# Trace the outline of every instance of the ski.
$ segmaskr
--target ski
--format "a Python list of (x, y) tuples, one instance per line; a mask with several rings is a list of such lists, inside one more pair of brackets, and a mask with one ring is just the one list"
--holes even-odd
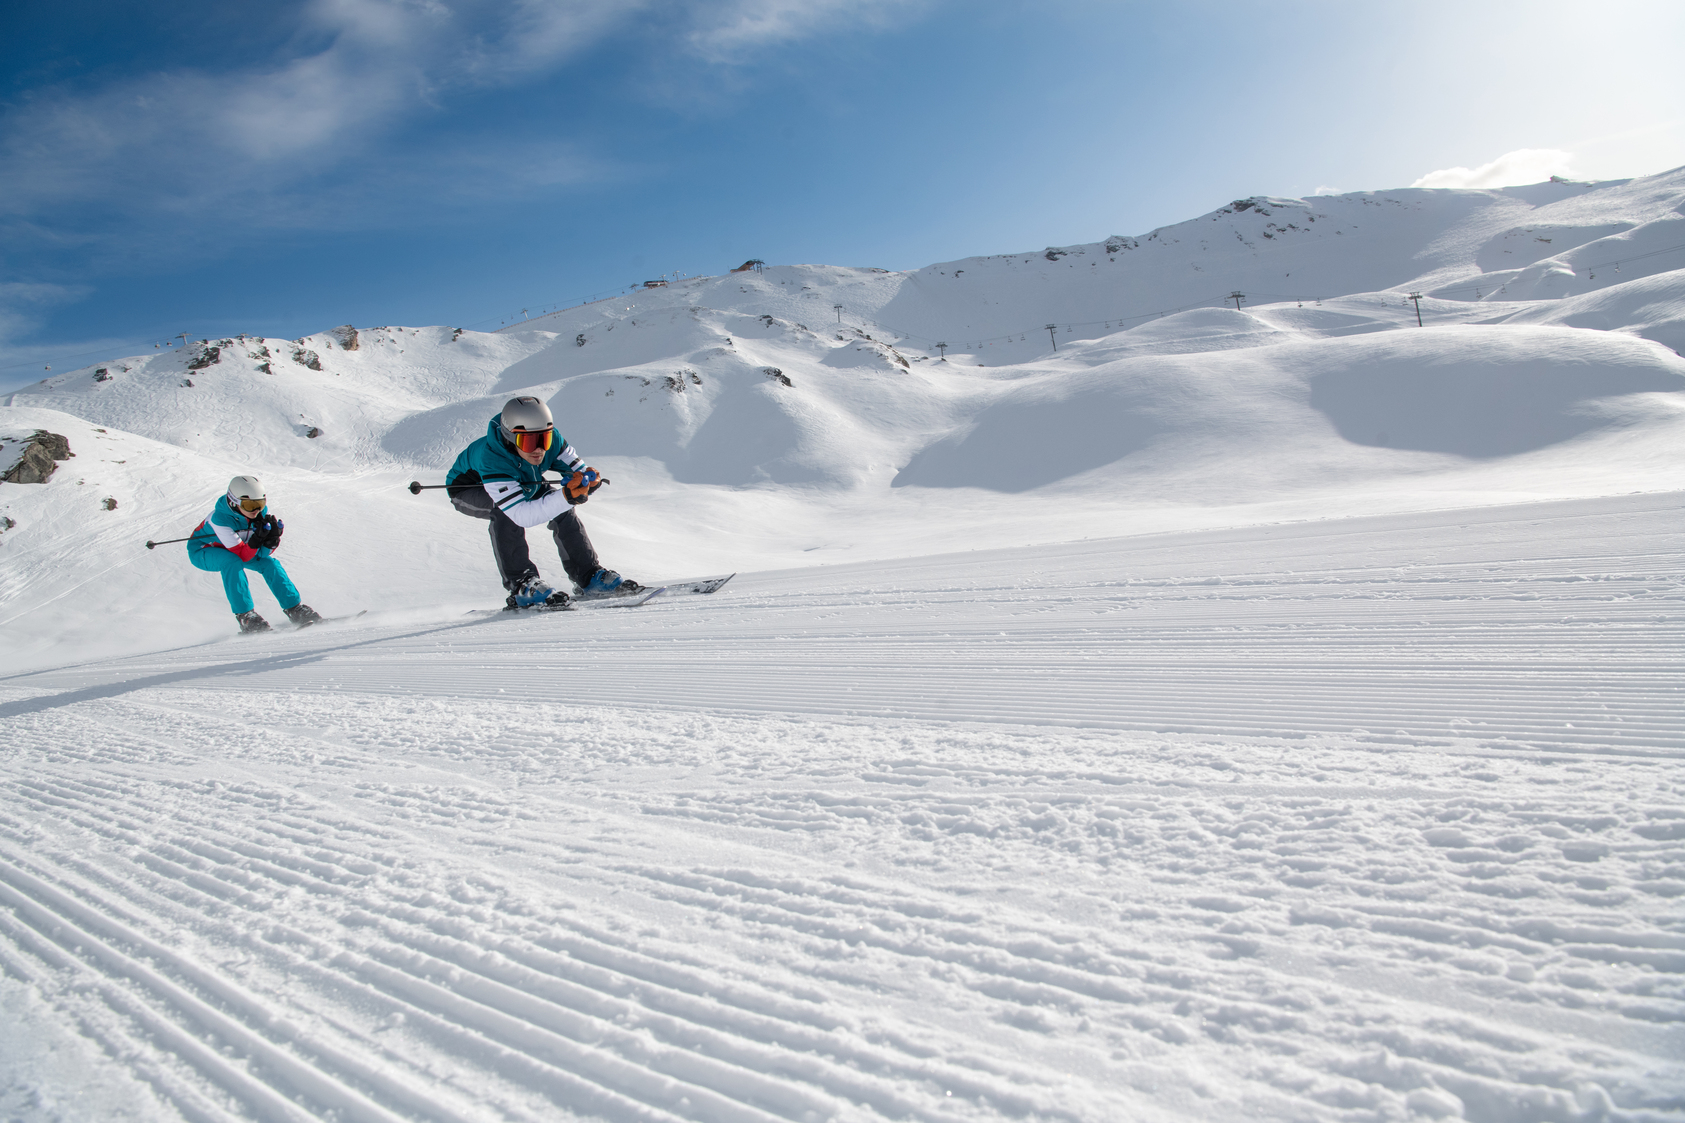
[(487, 617), (533, 615), (574, 611), (578, 605), (571, 601), (563, 605), (552, 606), (541, 604), (522, 607), (514, 607), (506, 605), (490, 609), (475, 609), (465, 612), (464, 616), (477, 617)]
[(637, 607), (647, 603), (655, 597), (669, 591), (665, 585), (652, 588), (646, 588), (638, 593), (619, 597), (576, 598), (571, 607), (588, 608), (592, 609), (599, 608)]
[(716, 592), (734, 577), (735, 573), (724, 576), (680, 581), (667, 583), (663, 587), (669, 595), (709, 595)]
[(367, 614), (369, 610), (365, 609), (354, 613), (328, 617), (323, 617), (318, 620), (301, 625), (295, 625), (293, 630), (300, 630), (320, 624), (336, 623), (356, 619)]
[(301, 624), (294, 624), (289, 620), (276, 624), (270, 624), (266, 627), (255, 631), (243, 631), (236, 633), (236, 638), (248, 638), (257, 636), (285, 634), (287, 632), (296, 632), (320, 625), (352, 620), (366, 615), (369, 610), (365, 609), (355, 613), (329, 617), (323, 617)]
[(535, 605), (519, 608), (512, 608), (506, 605), (495, 609), (470, 610), (465, 616), (489, 616), (538, 614), (600, 609), (637, 607), (645, 604), (655, 597), (667, 591), (665, 586), (643, 589), (637, 594), (619, 597), (583, 599), (575, 598), (561, 606)]
[(628, 582), (621, 586), (607, 591), (591, 593), (582, 590), (572, 596), (573, 601), (580, 603), (596, 603), (615, 600), (633, 599), (647, 596), (651, 587), (641, 585), (629, 589), (624, 586), (632, 583)]

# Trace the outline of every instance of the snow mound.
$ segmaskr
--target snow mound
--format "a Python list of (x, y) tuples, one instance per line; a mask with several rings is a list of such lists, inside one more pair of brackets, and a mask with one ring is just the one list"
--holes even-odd
[(1552, 324), (1610, 332), (1626, 332), (1657, 342), (1677, 353), (1685, 352), (1685, 269), (1618, 284), (1593, 292), (1523, 309), (1503, 318), (1500, 322), (1511, 324)]
[[(1658, 346), (1607, 333), (1462, 327), (1433, 330), (1422, 338), (1385, 335), (1328, 346), (1346, 352), (1325, 365), (1307, 360), (1310, 405), (1327, 416), (1342, 437), (1356, 444), (1447, 453), (1465, 457), (1490, 458), (1534, 451), (1599, 429), (1616, 433), (1635, 424), (1635, 415), (1620, 399), (1628, 395), (1679, 394), (1685, 390), (1685, 363)], [(1678, 412), (1672, 402), (1643, 403), (1644, 415), (1662, 421)]]
[[(1658, 346), (1622, 334), (1545, 328), (1456, 327), (1309, 341), (1199, 355), (1123, 358), (1080, 372), (1050, 374), (1005, 386), (980, 386), (972, 396), (974, 411), (955, 431), (916, 453), (894, 480), (895, 486), (978, 487), (1023, 492), (1112, 464), (1124, 470), (1140, 455), (1142, 472), (1180, 462), (1209, 477), (1234, 476), (1231, 492), (1245, 492), (1248, 461), (1303, 465), (1317, 476), (1334, 468), (1348, 474), (1373, 470), (1363, 448), (1410, 450), (1481, 459), (1531, 452), (1585, 435), (1619, 436), (1635, 425), (1675, 425), (1685, 398), (1685, 362)], [(1658, 401), (1629, 402), (1629, 396), (1668, 395)]]

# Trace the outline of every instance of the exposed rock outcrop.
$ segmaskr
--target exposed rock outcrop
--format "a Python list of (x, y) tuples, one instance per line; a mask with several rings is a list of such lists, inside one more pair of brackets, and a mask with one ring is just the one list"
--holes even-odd
[[(44, 483), (56, 469), (56, 461), (68, 459), (73, 456), (66, 437), (38, 429), (32, 436), (22, 441), (23, 449), (17, 460), (0, 478), (7, 483)], [(5, 444), (9, 453), (15, 443), (8, 440)]]

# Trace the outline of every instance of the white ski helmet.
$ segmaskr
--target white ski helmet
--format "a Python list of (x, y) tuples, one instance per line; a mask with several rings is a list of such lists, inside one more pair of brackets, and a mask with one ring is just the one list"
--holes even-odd
[(532, 433), (554, 428), (552, 413), (545, 403), (535, 397), (523, 396), (509, 400), (505, 405), (499, 419), (500, 430), (504, 438), (511, 444), (515, 443), (514, 430), (521, 429)]
[(237, 475), (230, 480), (227, 490), (227, 496), (230, 507), (238, 508), (242, 500), (266, 501), (266, 494), (260, 482), (256, 477), (248, 475)]

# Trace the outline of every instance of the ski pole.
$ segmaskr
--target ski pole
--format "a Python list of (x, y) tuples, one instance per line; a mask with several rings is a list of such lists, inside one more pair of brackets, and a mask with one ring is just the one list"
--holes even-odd
[[(416, 481), (411, 481), (406, 488), (413, 494), (419, 495), (423, 490), (439, 490), (454, 487), (470, 487), (474, 485), (454, 485), (450, 484), (426, 485)], [(554, 483), (560, 483), (565, 481), (547, 479), (541, 482)], [(601, 483), (605, 485), (611, 481), (601, 478)]]
[(156, 546), (189, 541), (192, 535), (186, 537), (175, 539), (159, 541), (148, 540), (145, 544), (146, 548), (150, 550), (155, 548)]
[[(418, 481), (412, 481), (407, 486), (409, 491), (413, 494), (419, 494), (424, 490), (433, 490), (446, 489), (452, 487), (473, 487), (472, 483), (467, 485), (455, 484), (424, 485)], [(511, 480), (513, 477), (482, 477), (479, 482), (483, 482), (488, 479), (494, 482), (502, 480)], [(550, 480), (543, 480), (543, 482), (561, 482)]]

